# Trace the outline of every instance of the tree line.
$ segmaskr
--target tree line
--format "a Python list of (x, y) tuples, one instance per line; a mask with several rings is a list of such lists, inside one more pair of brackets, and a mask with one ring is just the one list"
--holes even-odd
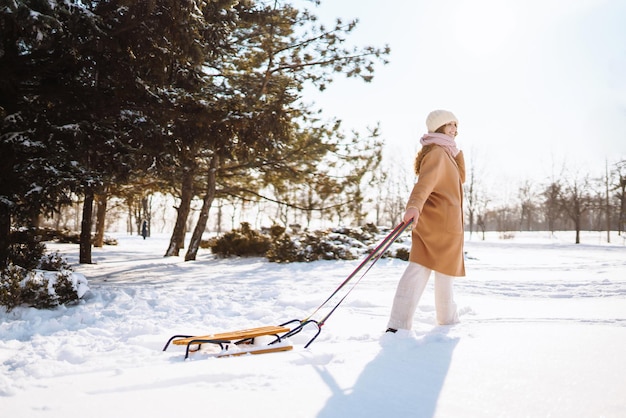
[[(465, 185), (465, 226), (470, 238), (475, 235), (484, 239), (486, 231), (497, 231), (504, 238), (514, 235), (516, 231), (550, 231), (573, 230), (577, 232), (575, 242), (579, 243), (581, 230), (607, 231), (607, 241), (611, 242), (610, 230), (623, 237), (626, 224), (626, 161), (619, 161), (606, 166), (604, 176), (586, 174), (573, 175), (565, 172), (544, 180), (522, 180), (505, 199), (501, 191), (490, 190), (486, 183), (488, 176), (477, 174), (474, 162), (469, 165), (468, 180)], [(219, 233), (235, 229), (244, 221), (261, 230), (268, 222), (298, 231), (309, 226), (340, 225), (344, 223), (360, 225), (371, 223), (378, 225), (396, 225), (402, 218), (407, 197), (415, 177), (397, 163), (383, 160), (371, 174), (367, 183), (362, 185), (361, 219), (358, 224), (351, 209), (339, 205), (314, 213), (306, 208), (306, 195), (294, 189), (291, 194), (296, 205), (270, 199), (242, 199), (231, 196), (216, 198), (210, 231)], [(126, 220), (126, 232), (139, 234), (141, 219), (152, 218), (160, 233), (171, 226), (171, 199), (158, 195), (143, 195), (139, 202), (116, 200), (116, 206), (106, 213), (111, 224)], [(56, 228), (77, 228), (80, 202), (76, 201), (74, 205), (65, 207), (50, 225)], [(191, 213), (199, 212), (201, 201), (196, 198), (192, 205)], [(194, 215), (188, 219), (188, 228), (194, 223)]]
[(309, 213), (341, 209), (357, 219), (365, 217), (363, 188), (381, 161), (382, 142), (377, 127), (369, 128), (367, 134), (344, 133), (338, 120), (322, 120), (317, 109), (301, 100), (305, 85), (325, 90), (338, 75), (370, 82), (377, 63), (386, 63), (389, 47), (352, 46), (348, 39), (358, 22), (338, 19), (330, 27), (320, 23), (310, 10), (281, 1), (241, 0), (112, 0), (61, 2), (14, 0), (0, 7), (0, 267), (6, 267), (15, 230), (36, 230), (42, 218), (51, 218), (81, 200), (80, 263), (91, 263), (93, 219), (95, 219), (95, 245), (102, 245), (108, 202), (123, 201), (136, 220), (149, 218), (148, 197), (157, 192), (177, 197), (177, 217), (165, 256), (180, 254), (193, 200), (202, 202), (184, 259), (194, 260), (214, 201), (237, 200), (244, 202), (273, 201)]
[(610, 231), (617, 231), (619, 235), (623, 235), (626, 225), (626, 160), (621, 160), (611, 164), (607, 162), (603, 175), (592, 176), (591, 174), (571, 173), (564, 170), (558, 175), (543, 181), (523, 181), (519, 186), (516, 196), (503, 203), (494, 203), (496, 196), (490, 195), (485, 186), (484, 181), (476, 172), (475, 165), (471, 165), (465, 190), (466, 206), (466, 224), (470, 233), (478, 232), (484, 237), (484, 233), (489, 230), (499, 231), (504, 233), (518, 231), (543, 231), (572, 230), (576, 232), (575, 243), (580, 243), (580, 232), (584, 230), (607, 231), (607, 243), (611, 240)]

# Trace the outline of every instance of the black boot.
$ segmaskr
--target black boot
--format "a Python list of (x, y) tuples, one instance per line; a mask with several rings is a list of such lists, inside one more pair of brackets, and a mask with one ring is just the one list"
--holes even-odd
[(398, 330), (393, 328), (389, 328), (385, 331), (387, 332), (396, 333), (397, 331)]

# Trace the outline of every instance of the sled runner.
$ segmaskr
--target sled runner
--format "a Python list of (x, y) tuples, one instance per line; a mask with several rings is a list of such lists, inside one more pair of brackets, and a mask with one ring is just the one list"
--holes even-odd
[[(222, 351), (215, 356), (220, 357), (235, 355), (252, 354), (260, 354), (265, 353), (291, 350), (293, 346), (284, 344), (277, 344), (283, 342), (282, 334), (288, 333), (290, 329), (283, 326), (267, 326), (202, 336), (182, 335), (175, 335), (170, 338), (163, 349), (164, 352), (171, 343), (175, 345), (182, 345), (186, 346), (185, 360), (189, 357), (189, 353), (200, 350), (202, 344), (213, 344), (219, 346)], [(270, 336), (275, 338), (268, 345), (254, 346), (255, 337)], [(242, 349), (229, 352), (230, 345), (241, 346), (249, 346)]]
[[(164, 352), (170, 344), (186, 346), (185, 360), (189, 357), (189, 353), (200, 350), (202, 344), (213, 344), (219, 346), (222, 351), (215, 356), (218, 357), (233, 356), (247, 354), (258, 354), (291, 350), (293, 348), (286, 340), (290, 337), (299, 333), (310, 324), (318, 330), (303, 348), (308, 348), (320, 334), (323, 325), (372, 267), (378, 261), (401, 234), (407, 229), (411, 222), (406, 223), (402, 222), (391, 231), (381, 242), (337, 288), (334, 292), (305, 319), (295, 319), (277, 326), (268, 326), (202, 336), (184, 335), (175, 335), (170, 338), (163, 349)], [(318, 320), (311, 319), (331, 301), (335, 299), (341, 290), (367, 265), (366, 269), (325, 316)], [(255, 338), (267, 336), (274, 337), (269, 343), (261, 345), (255, 345)], [(292, 323), (297, 325), (293, 328), (285, 327)], [(237, 350), (228, 350), (233, 345), (237, 346)]]

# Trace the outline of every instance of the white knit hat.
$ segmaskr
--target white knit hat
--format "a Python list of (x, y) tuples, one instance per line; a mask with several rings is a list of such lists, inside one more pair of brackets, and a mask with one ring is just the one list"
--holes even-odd
[(456, 122), (458, 125), (458, 121), (454, 114), (449, 111), (445, 110), (435, 110), (430, 112), (426, 120), (426, 124), (429, 133), (434, 133), (438, 128), (451, 122)]

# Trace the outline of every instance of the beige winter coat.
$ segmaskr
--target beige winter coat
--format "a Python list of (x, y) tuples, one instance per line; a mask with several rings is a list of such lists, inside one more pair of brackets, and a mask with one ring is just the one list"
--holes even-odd
[(452, 276), (465, 276), (463, 248), (464, 238), (463, 210), (462, 206), (463, 198), (462, 184), (465, 180), (465, 164), (462, 151), (454, 158), (438, 145), (428, 145), (429, 149), (424, 148), (416, 163), (419, 172), (418, 179), (410, 195), (407, 206), (417, 208), (420, 212), (417, 227), (412, 233), (412, 244), (409, 260), (441, 273)]

